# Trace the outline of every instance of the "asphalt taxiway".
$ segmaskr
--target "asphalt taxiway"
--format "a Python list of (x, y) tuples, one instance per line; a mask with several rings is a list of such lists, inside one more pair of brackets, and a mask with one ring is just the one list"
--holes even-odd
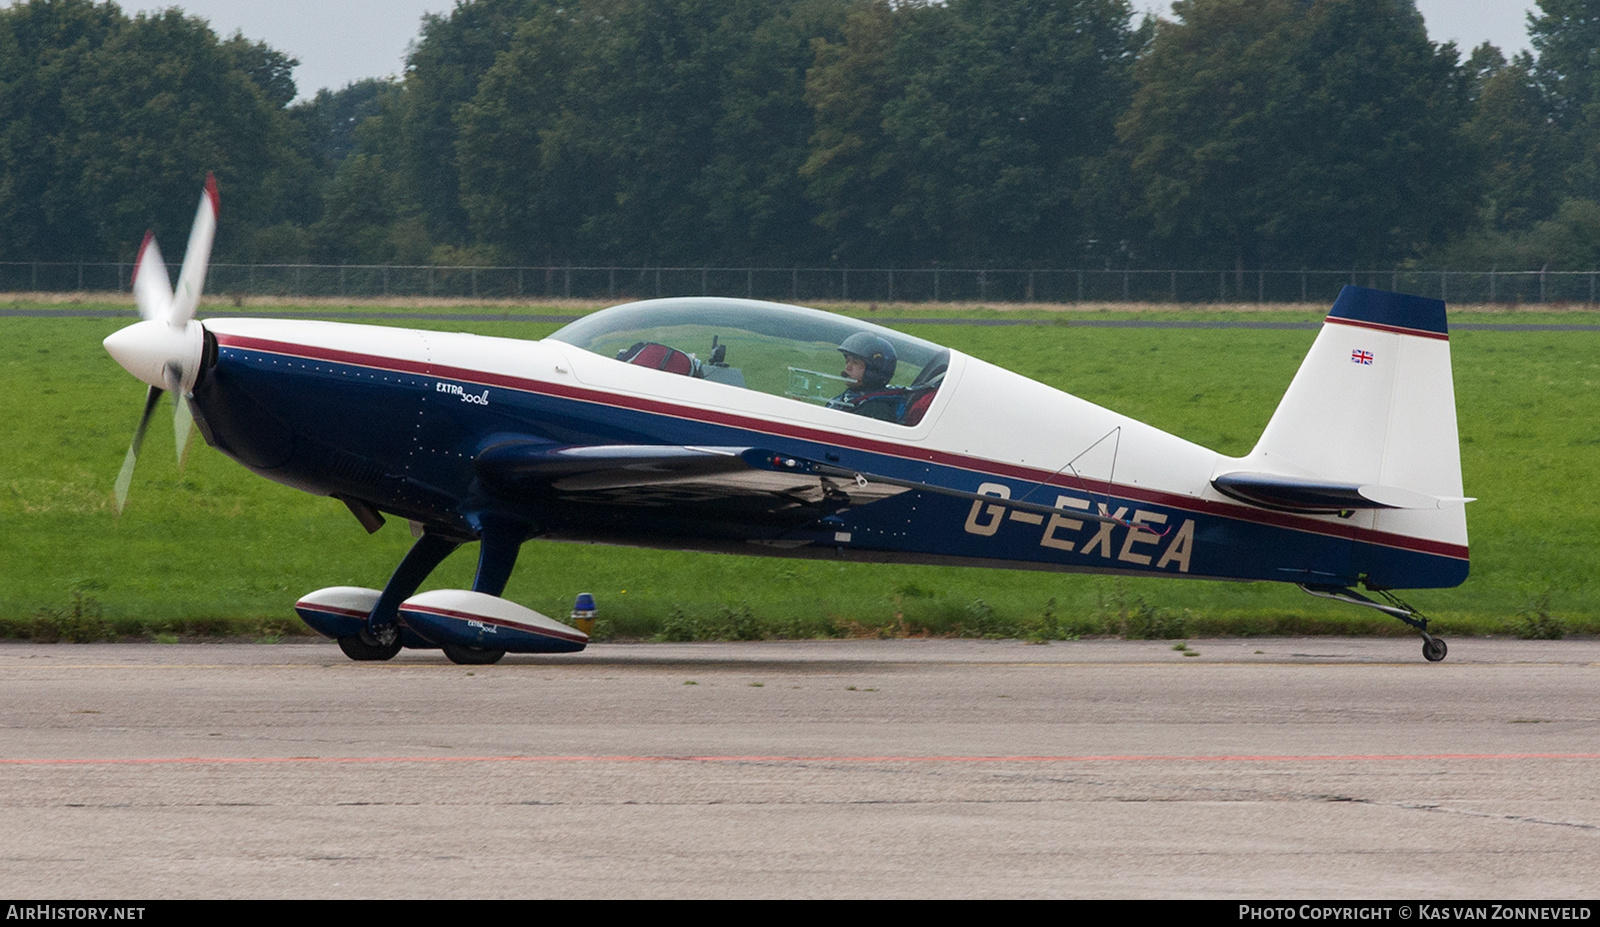
[(1167, 897), (1595, 898), (1600, 886), (1600, 642), (1452, 639), (1448, 661), (1428, 665), (1413, 639), (1276, 638), (1173, 642), (832, 641), (698, 644), (603, 644), (567, 657), (510, 657), (495, 667), (457, 667), (435, 652), (407, 652), (389, 664), (352, 664), (330, 643), (164, 645), (0, 645), (0, 884), (11, 897), (91, 898), (272, 897)]

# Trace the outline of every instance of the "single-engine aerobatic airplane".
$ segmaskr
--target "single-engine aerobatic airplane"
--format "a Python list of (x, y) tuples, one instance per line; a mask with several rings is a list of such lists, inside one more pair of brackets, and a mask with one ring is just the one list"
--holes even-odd
[[(218, 213), (216, 186), (208, 180), (175, 292), (154, 241), (145, 240), (133, 289), (143, 320), (106, 338), (107, 351), (150, 389), (115, 495), (122, 510), (140, 442), (162, 392), (174, 392), (180, 454), (192, 415), (207, 443), (265, 478), (342, 501), (370, 532), (389, 514), (409, 520), (419, 537), (383, 590), (334, 586), (298, 601), (298, 614), (356, 660), (387, 660), (404, 647), (439, 647), (456, 663), (492, 663), (504, 654), (583, 649), (587, 633), (500, 597), (525, 540), (540, 538), (731, 553), (1297, 583), (1307, 593), (1380, 609), (1421, 632), (1428, 661), (1443, 660), (1448, 648), (1391, 589), (1455, 587), (1468, 576), (1468, 547), (1445, 308), (1441, 301), (1347, 286), (1252, 453), (1232, 459), (972, 357), (881, 327), (817, 310), (730, 298), (676, 298), (631, 303), (590, 314), (540, 342), (335, 323), (256, 319), (194, 320)], [(430, 572), (458, 546), (480, 543), (473, 589), (415, 593)]]

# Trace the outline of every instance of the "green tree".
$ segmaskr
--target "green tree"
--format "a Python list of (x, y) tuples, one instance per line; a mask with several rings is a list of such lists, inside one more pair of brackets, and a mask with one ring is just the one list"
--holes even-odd
[(1570, 126), (1591, 118), (1588, 108), (1600, 102), (1600, 3), (1595, 0), (1537, 0), (1538, 13), (1528, 13), (1529, 37), (1537, 57), (1534, 72), (1547, 95), (1552, 114), (1559, 122)]
[(393, 80), (372, 78), (354, 82), (336, 91), (322, 88), (312, 99), (290, 108), (291, 116), (301, 124), (319, 169), (331, 172), (357, 149), (357, 132), (369, 118), (379, 117), (394, 109), (401, 87)]
[(403, 95), (391, 121), (399, 149), (389, 156), (399, 182), (404, 185), (404, 196), (420, 206), (436, 239), (460, 244), (469, 237), (469, 218), (461, 203), (457, 152), (459, 111), (479, 93), (479, 83), (500, 54), (507, 49), (520, 24), (542, 10), (560, 10), (557, 0), (460, 0), (448, 15), (424, 15), (419, 38), (408, 56)]
[(1600, 0), (1538, 0), (1538, 12), (1528, 15), (1530, 41), (1537, 55), (1531, 71), (1544, 96), (1544, 111), (1562, 133), (1565, 140), (1567, 165), (1563, 178), (1569, 196), (1600, 201)]
[(1132, 27), (1130, 6), (1122, 0), (1010, 2), (955, 0), (942, 4), (866, 4), (853, 14), (840, 43), (820, 42), (807, 90), (818, 121), (811, 156), (803, 169), (822, 224), (837, 236), (841, 257), (848, 260), (1057, 262), (1075, 255), (1096, 235), (1087, 187), (1094, 163), (1114, 145), (1114, 126), (1133, 89), (1130, 69), (1143, 35)]
[(223, 51), (229, 58), (234, 68), (244, 73), (254, 82), (269, 105), (278, 109), (288, 107), (298, 92), (292, 76), (293, 70), (300, 62), (274, 49), (262, 42), (250, 42), (241, 32), (237, 32), (222, 44)]
[[(1524, 53), (1509, 63), (1502, 61), (1483, 70), (1466, 133), (1483, 157), (1484, 223), (1490, 232), (1521, 231), (1555, 214), (1565, 188), (1564, 167), (1569, 163), (1566, 139), (1550, 116), (1546, 101), (1533, 75), (1532, 59)], [(1474, 51), (1475, 59), (1499, 58), (1499, 53), (1491, 48)]]
[(1527, 237), (1528, 266), (1556, 270), (1592, 270), (1600, 267), (1600, 204), (1592, 200), (1572, 198), (1563, 202), (1555, 216), (1535, 226)]
[(130, 257), (147, 227), (181, 243), (192, 219), (196, 195), (208, 169), (215, 172), (235, 220), (219, 231), (218, 253), (244, 249), (254, 228), (282, 219), (283, 192), (303, 170), (282, 105), (292, 61), (266, 47), (237, 38), (221, 43), (205, 24), (174, 9), (128, 19), (113, 4), (96, 5), (84, 0), (35, 0), (0, 10), (0, 255), (13, 259)]
[(1162, 22), (1136, 69), (1140, 87), (1119, 126), (1141, 220), (1157, 260), (1213, 266), (1340, 266), (1386, 264), (1404, 259), (1472, 223), (1478, 197), (1472, 182), (1477, 166), (1463, 130), (1472, 83), (1458, 67), (1455, 47), (1430, 43), (1411, 0), (1180, 0), (1173, 5), (1177, 21)]
[(395, 258), (390, 231), (400, 213), (395, 194), (392, 173), (387, 169), (381, 156), (358, 153), (350, 156), (341, 163), (326, 196), (323, 215), (310, 228), (309, 246), (313, 261), (329, 263), (387, 263)]
[(77, 103), (58, 88), (80, 72), (95, 69), (95, 55), (126, 22), (115, 8), (82, 1), (58, 3), (23, 3), (0, 11), (0, 258), (18, 260), (80, 256), (104, 256), (104, 218), (81, 210), (65, 148), (71, 144), (70, 116)]
[(519, 26), (510, 46), (484, 75), (477, 97), (460, 111), (458, 155), (464, 203), (480, 239), (515, 259), (545, 261), (587, 259), (638, 262), (792, 260), (821, 252), (797, 173), (811, 129), (802, 89), (812, 38), (843, 22), (844, 0), (583, 0), (541, 9)]
[(695, 192), (706, 204), (706, 216), (718, 260), (786, 265), (827, 259), (829, 251), (822, 230), (814, 221), (817, 209), (808, 199), (801, 169), (810, 155), (814, 121), (805, 96), (806, 75), (814, 60), (813, 43), (840, 40), (851, 0), (800, 0), (791, 3), (749, 2), (735, 3), (719, 24), (717, 46), (725, 57), (719, 77), (718, 107), (712, 127), (713, 154), (695, 181)]
[(819, 207), (815, 222), (827, 231), (837, 255), (855, 263), (884, 258), (879, 240), (883, 231), (873, 219), (883, 211), (882, 203), (902, 184), (896, 166), (885, 152), (882, 112), (903, 90), (903, 80), (895, 69), (896, 10), (886, 3), (859, 4), (848, 18), (839, 40), (815, 43), (815, 63), (806, 77), (807, 99), (815, 117), (810, 154), (800, 170), (807, 183), (807, 194)]

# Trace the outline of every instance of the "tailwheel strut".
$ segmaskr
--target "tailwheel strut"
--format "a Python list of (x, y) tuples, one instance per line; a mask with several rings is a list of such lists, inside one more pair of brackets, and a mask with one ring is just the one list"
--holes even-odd
[(1374, 609), (1389, 615), (1416, 629), (1423, 638), (1423, 655), (1428, 662), (1439, 662), (1445, 659), (1449, 648), (1443, 639), (1430, 634), (1428, 630), (1429, 619), (1388, 590), (1371, 590), (1382, 598), (1383, 602), (1375, 601), (1347, 587), (1305, 584), (1298, 584), (1301, 589), (1310, 595)]

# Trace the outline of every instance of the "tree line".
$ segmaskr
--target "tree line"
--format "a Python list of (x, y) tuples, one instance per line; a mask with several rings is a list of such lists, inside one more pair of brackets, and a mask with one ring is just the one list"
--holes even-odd
[(400, 79), (362, 81), (297, 103), (292, 58), (238, 34), (224, 39), (178, 9), (134, 16), (89, 0), (28, 0), (0, 10), (0, 260), (127, 260), (150, 225), (171, 242), (186, 231), (201, 177), (214, 170), (225, 195), (218, 259), (254, 262), (526, 264), (1271, 268), (1432, 266), (1581, 269), (1600, 262), (1600, 0), (1540, 0), (1528, 20), (1533, 51), (1508, 59), (1488, 43), (1468, 52), (1429, 41), (1413, 0), (1177, 0), (1170, 18), (1136, 20), (1127, 0), (463, 0), (447, 15), (426, 16)]

